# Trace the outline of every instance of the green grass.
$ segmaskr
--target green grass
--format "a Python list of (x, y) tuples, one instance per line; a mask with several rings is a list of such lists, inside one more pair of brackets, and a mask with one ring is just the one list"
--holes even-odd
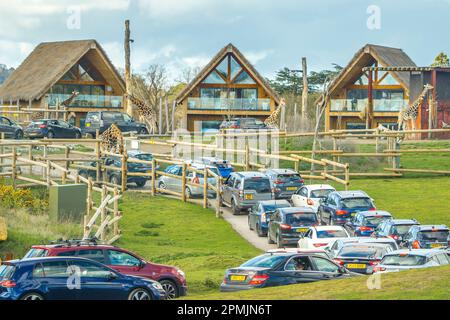
[(312, 283), (262, 289), (258, 289), (233, 293), (217, 293), (192, 297), (188, 295), (187, 299), (191, 299), (220, 300), (224, 299), (237, 300), (248, 300), (252, 299), (267, 300), (339, 300), (407, 300), (411, 299), (418, 300), (446, 300), (450, 299), (450, 294), (448, 289), (450, 285), (450, 266), (443, 267), (406, 271), (381, 275), (381, 288), (370, 290), (367, 285), (368, 276), (358, 277), (347, 279), (324, 281)]

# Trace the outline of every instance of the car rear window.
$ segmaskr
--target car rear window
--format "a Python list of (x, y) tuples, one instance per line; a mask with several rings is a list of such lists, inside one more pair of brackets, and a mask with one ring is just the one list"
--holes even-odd
[(346, 198), (341, 200), (342, 206), (349, 209), (358, 208), (367, 208), (372, 207), (372, 204), (370, 199), (366, 198)]
[(100, 114), (98, 113), (88, 113), (87, 117), (86, 118), (86, 122), (98, 122), (100, 119)]
[(388, 220), (392, 218), (388, 216), (368, 216), (370, 217), (365, 217), (362, 222), (363, 227), (364, 226), (369, 226), (367, 225), (373, 226), (377, 226), (382, 222), (385, 220)]
[(431, 231), (420, 231), (419, 234), (419, 238), (420, 240), (431, 241), (446, 242), (449, 235), (449, 231), (447, 230), (441, 230), (433, 231), (429, 230)]
[(399, 254), (395, 255), (392, 255), (386, 256), (382, 259), (381, 264), (385, 265), (398, 266), (413, 266), (422, 265), (426, 263), (426, 257), (412, 254)]
[(269, 205), (263, 205), (263, 208), (265, 212), (277, 210), (275, 209), (280, 208), (290, 207), (290, 204), (288, 203), (279, 203), (281, 204)]
[(114, 113), (104, 112), (102, 116), (103, 121), (104, 120), (111, 121), (119, 121), (123, 120), (123, 115), (120, 113)]
[(245, 179), (244, 184), (244, 190), (253, 190), (257, 192), (258, 193), (270, 193), (271, 191), (271, 185), (269, 180), (265, 178), (251, 178), (249, 179)]
[(325, 198), (327, 197), (329, 193), (333, 192), (335, 190), (329, 189), (324, 189), (320, 190), (315, 190), (311, 191), (311, 198)]
[(378, 247), (369, 246), (363, 245), (347, 245), (342, 248), (338, 254), (338, 256), (343, 257), (350, 257), (361, 258), (372, 259), (381, 258), (386, 251), (386, 249)]
[(300, 182), (301, 178), (300, 175), (296, 174), (281, 174), (277, 175), (277, 180), (278, 180), (283, 183), (292, 182)]
[(15, 270), (15, 266), (6, 264), (2, 265), (0, 265), (0, 280), (6, 280), (11, 279), (12, 275), (13, 275)]
[(280, 255), (264, 254), (266, 255), (261, 255), (252, 259), (241, 265), (241, 267), (253, 267), (272, 268), (274, 267), (285, 260), (285, 256)]
[(37, 248), (33, 248), (29, 250), (24, 257), (25, 258), (32, 258), (41, 257), (45, 257), (48, 255), (48, 251), (47, 249)]
[(392, 227), (391, 234), (398, 235), (404, 235), (408, 232), (412, 225), (395, 225)]
[(135, 156), (136, 159), (141, 160), (148, 161), (152, 161), (153, 157), (151, 154), (139, 154)]
[(317, 238), (332, 238), (347, 237), (347, 235), (344, 230), (319, 230), (321, 231), (317, 231)]
[(317, 222), (317, 218), (316, 214), (312, 213), (287, 213), (285, 219), (286, 223), (292, 226), (297, 226), (315, 224), (313, 223)]

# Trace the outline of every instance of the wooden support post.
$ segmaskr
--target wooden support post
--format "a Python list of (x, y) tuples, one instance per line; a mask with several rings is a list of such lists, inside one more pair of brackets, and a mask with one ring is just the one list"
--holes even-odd
[(294, 162), (294, 170), (295, 172), (299, 172), (299, 170), (300, 160), (298, 160)]
[(176, 100), (174, 100), (173, 103), (172, 107), (171, 120), (171, 127), (172, 135), (175, 131), (175, 118), (176, 104)]
[[(29, 160), (33, 160), (32, 149), (32, 145), (29, 145), (28, 148), (28, 158)], [(29, 175), (32, 175), (32, 170), (33, 166), (31, 164), (29, 167)]]
[(12, 182), (13, 188), (16, 188), (17, 169), (16, 163), (17, 161), (17, 156), (16, 147), (14, 147), (16, 146), (12, 147), (12, 163), (11, 167), (12, 177)]
[[(3, 132), (1, 133), (0, 134), (1, 141), (0, 142), (4, 142), (5, 138), (5, 133)], [(5, 149), (3, 145), (1, 146), (0, 147), (0, 154), (5, 154)], [(0, 158), (0, 167), (4, 167), (3, 166), (4, 161), (3, 158)]]
[(222, 186), (221, 187), (222, 180), (219, 174), (217, 177), (216, 187), (217, 185), (216, 203), (216, 216), (218, 219), (221, 215), (221, 205), (222, 201), (221, 196), (222, 196), (221, 192)]
[[(65, 146), (65, 158), (68, 159), (70, 158), (70, 148), (67, 146)], [(62, 175), (62, 183), (64, 184), (66, 183), (67, 175), (67, 171), (64, 171)], [(70, 161), (66, 160), (65, 163), (65, 169), (68, 170), (69, 170), (70, 166)], [(98, 163), (97, 164), (98, 166)]]
[(160, 97), (159, 104), (159, 121), (158, 126), (160, 136), (162, 133), (162, 97)]
[[(333, 142), (333, 151), (336, 152), (337, 150), (337, 141), (336, 137), (334, 137), (332, 138)], [(337, 158), (335, 154), (334, 153), (332, 158), (334, 162), (337, 162)], [(335, 171), (337, 170), (337, 169), (335, 165), (333, 167), (334, 172)]]
[(51, 167), (50, 160), (47, 160), (46, 163), (46, 179), (47, 187), (50, 188), (51, 186)]
[(250, 151), (248, 137), (245, 140), (245, 170), (248, 171), (250, 170)]
[(378, 128), (377, 128), (375, 132), (376, 136), (375, 141), (375, 152), (378, 153), (379, 151), (379, 136), (380, 132)]
[(121, 184), (122, 192), (125, 192), (127, 187), (127, 167), (128, 159), (127, 152), (125, 149), (122, 156), (122, 165), (121, 172), (122, 170)]
[(183, 163), (182, 166), (182, 188), (181, 192), (182, 196), (182, 201), (185, 202), (186, 202), (186, 175), (187, 167), (186, 163)]
[(349, 163), (346, 163), (345, 174), (345, 178), (344, 178), (346, 182), (345, 189), (347, 191), (348, 191), (350, 182), (350, 174)]
[(165, 112), (166, 126), (165, 131), (166, 135), (168, 133), (170, 129), (169, 118), (169, 107), (167, 97), (165, 100)]
[(152, 196), (155, 196), (156, 192), (156, 166), (157, 166), (155, 158), (152, 158), (152, 167), (151, 186), (151, 192)]
[[(114, 200), (115, 198), (113, 205), (114, 218), (116, 218), (120, 215), (119, 211), (118, 202), (119, 201), (118, 199), (119, 191), (117, 187), (114, 187), (114, 193), (113, 191), (114, 196)], [(119, 227), (118, 220), (115, 222), (114, 223), (113, 228), (113, 232), (114, 236), (120, 235), (119, 234), (120, 232)]]
[[(129, 94), (131, 93), (131, 57), (130, 51), (131, 53), (130, 45), (131, 41), (132, 41), (130, 37), (130, 21), (126, 19), (125, 24), (124, 46), (125, 58), (125, 81), (126, 93)], [(129, 98), (127, 98), (125, 104), (126, 102), (126, 111), (128, 115), (133, 116), (133, 109), (132, 104)]]
[(96, 167), (96, 181), (101, 181), (102, 165), (101, 160), (100, 162), (101, 156), (101, 144), (99, 140), (100, 136), (98, 128), (96, 131), (96, 141), (95, 146), (96, 160), (98, 161)]
[[(48, 150), (47, 145), (44, 145), (43, 148), (43, 157), (46, 158), (48, 157)], [(45, 179), (46, 179), (46, 172), (43, 166), (42, 169), (42, 178)]]
[(208, 169), (205, 165), (203, 176), (204, 176), (203, 189), (203, 208), (207, 208), (208, 206)]
[[(103, 203), (106, 197), (108, 192), (107, 191), (106, 186), (104, 186), (102, 187), (101, 198), (101, 203)], [(102, 207), (101, 210), (101, 220), (99, 225), (102, 225), (106, 218), (106, 211), (105, 207)], [(103, 242), (105, 239), (105, 229), (103, 229), (100, 235), (100, 238)]]
[(305, 121), (307, 112), (308, 98), (308, 87), (307, 68), (307, 62), (306, 57), (302, 57), (302, 74), (303, 82), (302, 101), (302, 124), (303, 124), (307, 123)]

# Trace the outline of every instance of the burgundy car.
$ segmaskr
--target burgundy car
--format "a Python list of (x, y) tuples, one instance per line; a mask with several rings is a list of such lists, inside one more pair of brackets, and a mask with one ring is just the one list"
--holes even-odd
[(121, 248), (109, 245), (96, 244), (95, 242), (90, 243), (82, 241), (67, 241), (59, 244), (43, 245), (32, 246), (24, 258), (56, 256), (73, 256), (87, 258), (104, 264), (126, 275), (138, 276), (151, 279), (159, 282), (165, 290), (167, 295), (166, 298), (171, 299), (186, 295), (187, 291), (187, 286), (184, 272), (175, 267), (157, 264), (146, 261), (142, 258), (131, 252)]

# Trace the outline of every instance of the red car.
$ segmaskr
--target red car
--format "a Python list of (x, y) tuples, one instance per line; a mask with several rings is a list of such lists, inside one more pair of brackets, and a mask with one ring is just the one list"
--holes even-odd
[(32, 246), (24, 258), (59, 256), (73, 256), (87, 258), (104, 264), (124, 274), (148, 278), (159, 282), (165, 290), (167, 295), (166, 298), (171, 299), (186, 295), (187, 291), (187, 286), (184, 272), (175, 267), (157, 264), (146, 261), (135, 254), (124, 249), (109, 245), (96, 244), (95, 242), (77, 241), (68, 241), (58, 244)]

